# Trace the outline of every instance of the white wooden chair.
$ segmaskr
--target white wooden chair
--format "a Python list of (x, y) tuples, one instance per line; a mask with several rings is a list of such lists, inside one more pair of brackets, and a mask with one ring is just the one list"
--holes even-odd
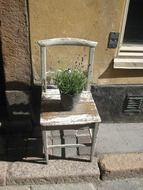
[[(96, 138), (97, 133), (98, 129), (98, 126), (101, 121), (96, 105), (92, 97), (90, 90), (90, 86), (93, 72), (92, 73), (93, 68), (94, 58), (94, 52), (97, 42), (82, 39), (74, 38), (52, 38), (54, 39), (39, 40), (38, 43), (40, 47), (41, 69), (41, 78), (43, 90), (42, 95), (43, 100), (51, 110), (47, 110), (41, 113), (40, 122), (42, 133), (44, 150), (47, 164), (49, 159), (48, 150), (49, 148), (62, 147), (60, 148), (67, 147), (74, 147), (87, 146), (84, 144), (68, 144), (48, 145), (48, 130), (65, 130), (72, 129), (76, 130), (81, 129), (88, 126), (92, 131), (91, 136), (91, 144), (90, 161), (92, 161), (94, 154)], [(89, 48), (89, 54), (88, 69), (87, 74), (88, 80), (86, 90), (82, 92), (79, 103), (75, 105), (74, 109), (70, 111), (60, 111), (60, 94), (58, 89), (51, 89), (47, 88), (47, 79), (46, 81), (47, 76), (46, 63), (46, 48), (50, 46), (55, 46), (58, 45), (62, 45), (81, 46), (85, 46)], [(54, 108), (55, 104), (57, 106)]]

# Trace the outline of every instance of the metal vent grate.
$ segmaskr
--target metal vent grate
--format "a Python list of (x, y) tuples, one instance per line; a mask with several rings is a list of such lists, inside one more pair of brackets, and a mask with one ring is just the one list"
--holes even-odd
[(123, 109), (124, 113), (138, 113), (142, 112), (143, 104), (143, 96), (127, 96), (125, 100), (124, 107)]

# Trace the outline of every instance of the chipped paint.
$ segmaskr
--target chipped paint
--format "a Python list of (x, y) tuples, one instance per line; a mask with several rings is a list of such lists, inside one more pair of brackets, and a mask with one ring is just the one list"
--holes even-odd
[[(60, 100), (60, 94), (59, 89), (47, 89), (46, 92), (43, 92), (43, 98), (42, 96), (43, 100)], [(93, 102), (94, 100), (93, 99), (90, 91), (82, 91), (82, 92), (80, 96), (80, 102)]]
[(78, 124), (76, 125), (85, 124), (87, 123), (88, 124), (96, 122), (100, 122), (101, 121), (99, 115), (84, 114), (80, 115), (82, 114), (78, 115), (72, 115), (68, 116), (54, 117), (46, 119), (42, 118), (41, 117), (40, 124), (43, 126), (49, 126), (47, 125), (51, 126), (60, 125), (60, 126), (65, 125), (71, 125)]

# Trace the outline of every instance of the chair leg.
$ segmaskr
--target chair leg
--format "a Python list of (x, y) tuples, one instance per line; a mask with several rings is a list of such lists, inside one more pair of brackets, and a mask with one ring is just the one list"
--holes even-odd
[(49, 160), (48, 149), (48, 132), (44, 130), (42, 131), (43, 145), (44, 150), (46, 161), (47, 165)]
[(97, 122), (93, 128), (92, 133), (92, 142), (90, 156), (90, 161), (92, 162), (94, 156), (95, 150), (95, 148), (96, 138), (99, 126), (99, 122), (98, 124)]

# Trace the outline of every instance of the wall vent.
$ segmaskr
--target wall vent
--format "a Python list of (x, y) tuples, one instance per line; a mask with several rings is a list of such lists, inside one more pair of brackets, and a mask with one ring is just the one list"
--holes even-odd
[(123, 108), (123, 112), (126, 113), (138, 113), (142, 112), (143, 106), (143, 96), (127, 96), (125, 99), (125, 100)]

